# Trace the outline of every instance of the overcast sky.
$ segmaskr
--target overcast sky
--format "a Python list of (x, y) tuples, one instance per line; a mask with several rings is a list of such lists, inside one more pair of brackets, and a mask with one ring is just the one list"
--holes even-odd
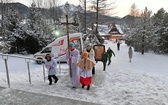
[[(134, 3), (136, 4), (138, 9), (143, 10), (144, 10), (145, 6), (146, 8), (147, 6), (150, 11), (151, 9), (153, 13), (156, 13), (158, 9), (159, 10), (160, 8), (164, 8), (167, 12), (168, 8), (168, 0), (115, 0), (115, 4), (116, 8), (115, 10), (114, 10), (116, 14), (114, 15), (117, 16), (122, 17), (128, 14), (129, 12), (129, 10), (132, 4)], [(79, 5), (79, 0), (59, 0), (60, 5), (61, 4), (65, 4), (67, 1), (72, 4)], [(15, 2), (20, 2), (28, 6), (30, 6), (30, 5), (32, 1), (33, 0), (15, 0)], [(110, 1), (114, 1), (114, 0), (108, 0)], [(91, 0), (86, 0), (89, 1)], [(48, 0), (44, 0), (46, 1)]]

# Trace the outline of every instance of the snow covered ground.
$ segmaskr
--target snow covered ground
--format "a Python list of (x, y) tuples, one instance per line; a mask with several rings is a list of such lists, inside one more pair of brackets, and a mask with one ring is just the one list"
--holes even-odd
[[(106, 49), (110, 46), (114, 51), (117, 56), (112, 58), (112, 62), (110, 66), (107, 66), (106, 71), (102, 71), (103, 67), (101, 62), (96, 63), (96, 74), (93, 78), (93, 83), (91, 87), (91, 90), (87, 91), (88, 90), (80, 88), (75, 89), (75, 90), (71, 88), (70, 80), (68, 74), (68, 65), (64, 64), (61, 65), (62, 71), (61, 69), (61, 74), (58, 74), (59, 79), (58, 83), (50, 86), (49, 87), (47, 77), (45, 83), (43, 77), (43, 70), (42, 65), (37, 65), (34, 61), (30, 61), (31, 77), (32, 84), (29, 84), (28, 80), (27, 67), (25, 60), (17, 58), (8, 58), (10, 80), (11, 82), (11, 89), (15, 89), (22, 90), (29, 92), (39, 93), (54, 96), (64, 97), (66, 98), (96, 103), (107, 105), (168, 105), (168, 63), (168, 56), (164, 55), (158, 55), (151, 53), (145, 53), (145, 55), (141, 55), (140, 53), (134, 52), (132, 63), (128, 62), (128, 48), (125, 44), (121, 44), (121, 50), (117, 51), (116, 44), (109, 41), (106, 45)], [(6, 74), (5, 70), (4, 61), (0, 58), (0, 86), (7, 87)]]

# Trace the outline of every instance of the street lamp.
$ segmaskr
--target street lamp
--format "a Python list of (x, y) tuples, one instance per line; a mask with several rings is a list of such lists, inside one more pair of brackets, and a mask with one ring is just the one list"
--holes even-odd
[(65, 5), (64, 10), (65, 8), (66, 18), (66, 27), (67, 41), (68, 51), (69, 61), (70, 63), (69, 63), (70, 77), (72, 77), (71, 63), (71, 59), (70, 51), (69, 46), (70, 48), (69, 43), (69, 26), (68, 17), (68, 13), (70, 9), (70, 6), (68, 2), (66, 2)]

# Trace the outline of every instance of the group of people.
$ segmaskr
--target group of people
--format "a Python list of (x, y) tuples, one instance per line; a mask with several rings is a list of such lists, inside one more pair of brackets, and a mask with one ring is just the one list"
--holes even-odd
[(113, 50), (109, 47), (107, 51), (105, 51), (102, 55), (103, 68), (103, 72), (104, 70), (105, 72), (107, 61), (109, 66), (111, 63), (111, 57), (114, 56), (115, 58), (115, 54)]
[[(87, 90), (90, 90), (90, 85), (92, 82), (92, 75), (96, 74), (95, 73), (95, 60), (94, 55), (95, 57), (94, 51), (89, 44), (88, 44), (80, 57), (79, 51), (75, 48), (75, 44), (74, 43), (70, 43), (69, 45), (69, 49), (66, 54), (66, 58), (67, 62), (70, 66), (70, 70), (69, 71), (70, 77), (72, 84), (72, 88), (76, 88), (82, 85), (82, 88), (87, 87)], [(46, 58), (45, 67), (46, 67), (48, 71), (48, 75), (49, 85), (53, 84), (52, 83), (52, 77), (55, 80), (54, 83), (57, 83), (58, 79), (59, 80), (56, 75), (58, 70), (57, 69), (57, 64), (51, 56), (50, 54), (46, 54), (45, 60)], [(114, 56), (115, 56), (115, 54), (111, 48), (109, 47), (107, 51), (105, 51), (102, 55), (103, 69), (105, 72), (106, 66), (107, 61), (108, 61), (108, 65), (112, 64), (111, 63), (111, 57)], [(131, 63), (132, 53), (132, 49), (130, 46), (128, 54), (129, 52), (130, 61)]]
[[(75, 45), (74, 43), (70, 43), (69, 45), (69, 49), (66, 54), (66, 58), (67, 62), (70, 66), (70, 73), (69, 71), (71, 81), (72, 83), (72, 88), (76, 88), (80, 86), (81, 83), (83, 89), (86, 85), (87, 86), (87, 90), (90, 90), (90, 85), (92, 81), (92, 73), (93, 75), (95, 74), (95, 70), (94, 65), (95, 67), (94, 56), (94, 52), (89, 45), (87, 46), (86, 47), (85, 51), (83, 52), (81, 58), (79, 52), (75, 47)], [(54, 83), (57, 83), (58, 79), (56, 75), (57, 71), (58, 71), (56, 67), (57, 67), (57, 64), (51, 56), (50, 54), (47, 54), (45, 58), (46, 59), (45, 66), (46, 67), (48, 71), (48, 75), (49, 85), (53, 84), (52, 83), (52, 77), (55, 80)]]

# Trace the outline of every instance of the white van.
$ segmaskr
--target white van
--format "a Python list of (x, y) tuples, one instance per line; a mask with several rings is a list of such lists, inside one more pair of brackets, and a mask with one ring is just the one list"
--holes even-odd
[[(67, 44), (67, 36), (62, 36), (64, 37), (60, 37), (56, 39), (51, 43), (49, 44), (43, 49), (35, 54), (34, 53), (34, 57), (35, 59), (39, 59), (43, 60), (45, 59), (45, 55), (47, 54), (51, 54), (53, 58), (54, 57), (56, 60), (57, 58), (57, 61), (63, 62), (67, 61), (65, 60), (65, 56), (67, 49), (68, 45)], [(72, 33), (74, 34), (69, 34), (69, 42), (74, 42), (75, 44), (75, 48), (77, 48), (80, 52), (80, 54), (83, 50), (83, 44), (82, 33)], [(43, 63), (41, 62), (43, 61), (37, 61), (39, 60), (35, 61), (39, 64)]]

